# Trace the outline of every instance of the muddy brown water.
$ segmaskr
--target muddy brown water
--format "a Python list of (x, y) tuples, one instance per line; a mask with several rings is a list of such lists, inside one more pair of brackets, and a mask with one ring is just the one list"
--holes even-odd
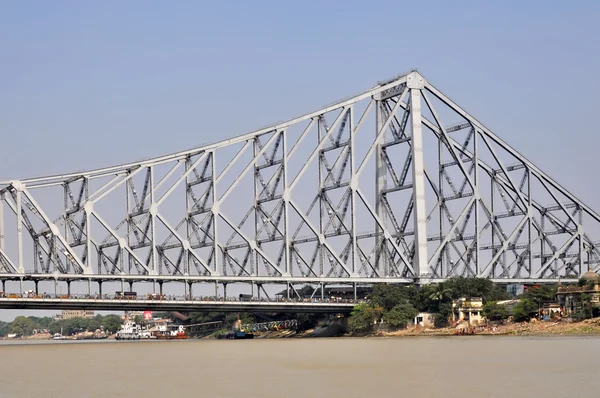
[(214, 340), (150, 342), (40, 342), (0, 341), (0, 397), (55, 397), (60, 398), (103, 397), (224, 397), (228, 398), (331, 397), (545, 397), (591, 397), (600, 395), (600, 337), (472, 337), (352, 338), (219, 341)]

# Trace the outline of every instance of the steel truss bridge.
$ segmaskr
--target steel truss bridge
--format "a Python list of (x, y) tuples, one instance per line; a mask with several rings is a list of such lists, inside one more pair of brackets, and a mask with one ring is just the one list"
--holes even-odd
[(371, 89), (308, 114), (243, 135), (161, 157), (89, 171), (0, 182), (0, 281), (19, 285), (21, 292), (33, 283), (68, 284), (75, 282), (97, 286), (102, 294), (102, 284), (159, 283), (179, 282), (189, 294), (193, 285), (221, 287), (236, 283), (264, 292), (267, 285), (321, 284), (425, 283), (442, 281), (453, 276), (479, 277), (505, 283), (573, 281), (588, 270), (600, 270), (600, 216), (426, 80), (420, 73), (415, 71), (377, 84)]

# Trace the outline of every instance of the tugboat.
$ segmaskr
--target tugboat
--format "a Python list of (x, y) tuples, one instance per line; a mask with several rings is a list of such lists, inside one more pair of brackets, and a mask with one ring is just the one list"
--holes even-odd
[(146, 329), (132, 321), (127, 321), (122, 327), (115, 335), (116, 340), (130, 340), (149, 339), (154, 338), (150, 332)]
[(176, 328), (170, 327), (164, 325), (159, 326), (157, 331), (153, 332), (154, 338), (159, 339), (167, 340), (176, 339), (178, 340), (183, 339), (189, 339), (189, 335), (185, 331), (184, 325), (180, 325)]
[(67, 337), (63, 336), (62, 331), (63, 333), (63, 329), (61, 326), (61, 331), (60, 333), (56, 333), (52, 336), (52, 340), (67, 340)]

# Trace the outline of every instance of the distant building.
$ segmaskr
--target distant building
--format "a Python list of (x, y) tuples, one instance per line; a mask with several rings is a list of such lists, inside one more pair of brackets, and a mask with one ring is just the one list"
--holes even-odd
[(64, 319), (63, 320), (74, 318), (91, 318), (95, 316), (95, 312), (94, 311), (86, 310), (62, 310), (62, 311), (61, 315), (56, 318), (60, 319)]
[(508, 284), (506, 288), (508, 293), (513, 297), (523, 294), (525, 289), (523, 284)]
[(479, 323), (483, 320), (482, 310), (483, 306), (482, 298), (476, 297), (470, 298), (461, 298), (457, 300), (453, 300), (452, 306), (453, 312), (453, 320), (458, 322), (465, 321), (475, 325)]
[[(580, 285), (568, 285), (564, 286), (559, 283), (557, 294), (558, 303), (566, 316), (571, 315), (576, 313), (584, 308), (584, 305), (589, 305), (594, 313), (600, 313), (600, 275), (592, 271), (587, 271), (582, 277), (580, 281)], [(589, 303), (584, 303), (584, 295), (588, 295)]]
[(129, 320), (133, 320), (134, 317), (139, 316), (143, 318), (144, 316), (144, 312), (142, 311), (126, 311), (125, 310), (124, 315), (122, 318), (126, 320), (129, 319)]
[(414, 319), (413, 324), (421, 326), (427, 328), (434, 327), (435, 316), (436, 315), (432, 313), (422, 312), (417, 315)]

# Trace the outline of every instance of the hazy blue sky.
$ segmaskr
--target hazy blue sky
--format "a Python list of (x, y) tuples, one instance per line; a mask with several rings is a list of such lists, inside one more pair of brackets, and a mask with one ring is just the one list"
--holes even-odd
[(0, 124), (1, 133), (0, 180), (91, 168), (162, 154), (235, 135), (315, 109), (324, 104), (361, 91), (387, 78), (415, 67), (446, 94), (593, 207), (598, 208), (598, 104), (600, 57), (600, 1), (580, 1), (575, 5), (564, 2), (532, 1), (473, 2), (325, 1), (252, 1), (193, 2), (121, 1), (86, 2), (72, 1), (5, 1), (0, 4)]

